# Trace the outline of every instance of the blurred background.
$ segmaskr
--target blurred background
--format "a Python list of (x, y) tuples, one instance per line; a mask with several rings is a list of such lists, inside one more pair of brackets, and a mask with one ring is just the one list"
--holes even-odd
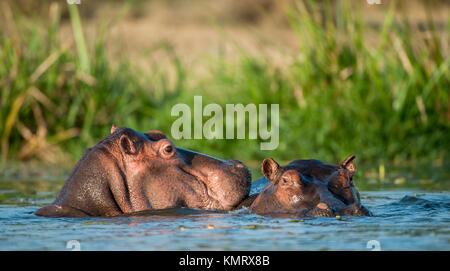
[[(193, 104), (193, 95), (203, 95), (203, 103), (280, 104), (280, 145), (275, 151), (261, 151), (259, 140), (178, 140), (175, 144), (223, 158), (237, 158), (248, 164), (256, 177), (260, 176), (259, 165), (263, 158), (271, 156), (282, 162), (298, 159), (314, 158), (336, 163), (352, 153), (357, 155), (359, 188), (366, 189), (409, 187), (442, 190), (449, 190), (450, 164), (449, 160), (450, 140), (450, 1), (364, 1), (225, 0), (113, 1), (82, 0), (79, 5), (70, 5), (65, 1), (43, 1), (22, 0), (0, 2), (0, 178), (7, 179), (63, 180), (86, 149), (108, 135), (112, 123), (140, 130), (160, 129), (170, 135), (170, 128), (175, 118), (170, 116), (170, 109), (177, 103)], [(57, 190), (61, 185), (46, 181), (28, 189)]]

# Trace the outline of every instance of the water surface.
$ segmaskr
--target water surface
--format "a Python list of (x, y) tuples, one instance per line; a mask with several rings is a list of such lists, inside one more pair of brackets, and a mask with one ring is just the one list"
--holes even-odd
[[(370, 217), (315, 218), (308, 219), (265, 217), (249, 213), (246, 209), (226, 213), (197, 211), (186, 209), (168, 210), (142, 214), (136, 216), (109, 218), (45, 218), (36, 216), (32, 213), (41, 206), (52, 201), (61, 184), (46, 184), (29, 182), (11, 187), (0, 180), (0, 250), (70, 250), (79, 243), (81, 250), (369, 250), (374, 247), (383, 250), (450, 250), (450, 193), (412, 190), (380, 191), (362, 192), (362, 201), (376, 216)], [(40, 186), (39, 192), (27, 192), (36, 190), (36, 186)]]

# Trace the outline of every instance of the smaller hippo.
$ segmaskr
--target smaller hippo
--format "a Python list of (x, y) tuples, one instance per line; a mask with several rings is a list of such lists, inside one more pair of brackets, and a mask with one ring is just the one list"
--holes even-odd
[(339, 165), (331, 164), (327, 164), (320, 161), (312, 159), (308, 160), (295, 160), (288, 164), (288, 168), (294, 168), (306, 176), (310, 176), (322, 181), (327, 184), (329, 190), (338, 198), (346, 204), (360, 203), (360, 195), (354, 184), (353, 179), (356, 172), (356, 166), (354, 162), (355, 155), (350, 155), (342, 161)]
[[(266, 178), (271, 182), (255, 197), (249, 208), (252, 211), (259, 214), (269, 214), (271, 215), (288, 214), (300, 216), (320, 216), (349, 215), (366, 215), (356, 203), (357, 199), (353, 199), (349, 205), (350, 199), (344, 202), (341, 198), (336, 196), (330, 188), (332, 183), (337, 186), (345, 179), (339, 170), (327, 172), (323, 171), (313, 172), (319, 164), (317, 160), (302, 160), (309, 162), (301, 164), (302, 166), (290, 164), (284, 167), (280, 166), (276, 161), (271, 158), (266, 158), (262, 164), (262, 172)], [(315, 177), (314, 174), (324, 179), (324, 181)], [(303, 166), (308, 165), (308, 167)]]

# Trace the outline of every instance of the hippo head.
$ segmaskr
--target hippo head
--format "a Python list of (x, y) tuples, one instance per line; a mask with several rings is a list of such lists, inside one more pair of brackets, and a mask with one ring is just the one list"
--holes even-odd
[(346, 204), (358, 203), (360, 202), (359, 193), (355, 186), (353, 178), (356, 172), (356, 166), (354, 161), (355, 157), (354, 155), (350, 155), (339, 164), (330, 164), (324, 163), (318, 160), (293, 160), (288, 166), (297, 170), (304, 175), (320, 180), (328, 184), (329, 190), (339, 199)]
[[(245, 165), (236, 160), (223, 161), (206, 155), (176, 147), (161, 131), (152, 131), (142, 134), (127, 128), (113, 128), (112, 136), (118, 139), (121, 151), (128, 162), (127, 172), (138, 182), (137, 189), (145, 193), (144, 198), (150, 199), (153, 208), (167, 208), (179, 204), (183, 206), (194, 208), (222, 210), (230, 210), (242, 201), (249, 193), (251, 177), (249, 171)], [(177, 202), (170, 202), (175, 196), (170, 194), (175, 192), (179, 194)]]
[(262, 171), (265, 177), (269, 182), (259, 194), (255, 194), (249, 197), (252, 201), (245, 199), (245, 203), (250, 205), (250, 209), (260, 214), (267, 214), (288, 213), (303, 216), (332, 216), (336, 214), (349, 215), (371, 215), (370, 211), (361, 205), (359, 193), (353, 183), (353, 178), (356, 168), (354, 162), (354, 155), (347, 157), (340, 165), (326, 164), (318, 160), (295, 160), (284, 166), (279, 166), (277, 162), (270, 158), (263, 160)]
[(356, 166), (354, 162), (355, 156), (351, 155), (345, 159), (339, 166), (335, 166), (335, 168), (328, 177), (324, 178), (328, 185), (329, 190), (337, 197), (346, 204), (360, 203), (360, 198), (359, 193), (355, 186), (353, 181), (353, 177), (356, 172)]
[(158, 209), (184, 207), (214, 210), (230, 210), (241, 202), (249, 193), (251, 178), (249, 171), (245, 165), (235, 160), (220, 160), (200, 153), (178, 148), (160, 131), (152, 131), (144, 133), (138, 132), (128, 128), (119, 128), (113, 125), (110, 135), (88, 150), (78, 163), (72, 174), (66, 182), (54, 204), (44, 207), (37, 211), (37, 215), (56, 216), (79, 216), (83, 215), (106, 216), (118, 215), (152, 209)]
[(270, 213), (304, 213), (318, 205), (320, 202), (320, 198), (317, 185), (310, 179), (302, 175), (294, 168), (288, 166), (284, 167), (280, 166), (276, 161), (271, 158), (266, 158), (262, 164), (262, 172), (270, 182), (268, 186), (261, 192), (249, 208), (259, 214)]

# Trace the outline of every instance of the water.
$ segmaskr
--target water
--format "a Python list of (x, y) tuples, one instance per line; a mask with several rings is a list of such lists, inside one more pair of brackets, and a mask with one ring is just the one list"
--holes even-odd
[(0, 182), (0, 250), (70, 250), (78, 246), (82, 250), (369, 250), (374, 247), (383, 250), (450, 250), (450, 192), (425, 192), (414, 190), (362, 192), (362, 202), (374, 213), (375, 217), (344, 217), (340, 220), (333, 218), (315, 218), (307, 219), (265, 217), (249, 213), (246, 209), (227, 213), (198, 211), (186, 209), (168, 210), (142, 214), (136, 216), (109, 218), (45, 218), (36, 216), (32, 213), (40, 206), (52, 201), (60, 185), (46, 182), (16, 182), (12, 187), (10, 182)]

